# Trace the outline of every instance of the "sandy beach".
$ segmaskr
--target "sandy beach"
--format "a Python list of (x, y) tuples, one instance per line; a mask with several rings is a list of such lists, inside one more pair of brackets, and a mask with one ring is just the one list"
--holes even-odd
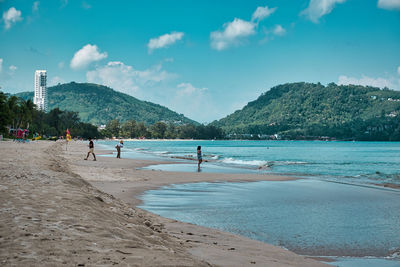
[[(147, 190), (170, 184), (195, 182), (289, 180), (294, 178), (271, 175), (192, 173), (137, 170), (137, 168), (161, 162), (103, 157), (97, 157), (97, 161), (83, 160), (87, 152), (87, 143), (71, 141), (66, 152), (64, 142), (39, 141), (23, 144), (12, 142), (0, 142), (0, 151), (2, 155), (0, 162), (1, 173), (0, 178), (0, 265), (5, 266), (36, 266), (40, 265), (91, 266), (109, 266), (113, 265), (126, 266), (328, 266), (320, 262), (277, 247), (236, 235), (160, 217), (135, 207), (141, 202), (137, 197)], [(108, 152), (94, 149), (97, 154)]]

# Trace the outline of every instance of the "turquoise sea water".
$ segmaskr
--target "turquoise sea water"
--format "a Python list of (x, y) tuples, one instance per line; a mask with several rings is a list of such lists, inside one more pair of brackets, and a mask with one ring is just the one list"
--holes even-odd
[[(144, 203), (140, 207), (165, 217), (214, 228), (242, 235), (272, 244), (281, 246), (303, 255), (330, 256), (339, 261), (331, 264), (339, 266), (400, 266), (400, 190), (378, 187), (374, 184), (387, 183), (400, 184), (400, 143), (378, 142), (261, 141), (138, 141), (126, 142), (122, 157), (173, 160), (178, 160), (180, 164), (156, 165), (147, 168), (171, 171), (182, 171), (193, 172), (197, 171), (196, 161), (182, 159), (194, 159), (197, 145), (202, 145), (204, 158), (210, 160), (202, 165), (202, 172), (214, 173), (218, 181), (218, 173), (271, 173), (301, 176), (307, 179), (293, 181), (237, 183), (197, 183), (166, 186), (158, 190), (147, 191), (142, 197)], [(112, 147), (117, 142), (100, 142), (106, 146)]]
[[(123, 154), (125, 157), (169, 160), (175, 157), (196, 159), (196, 149), (198, 145), (202, 145), (203, 158), (210, 162), (203, 164), (203, 170), (207, 172), (240, 172), (251, 171), (284, 174), (313, 177), (351, 183), (391, 183), (400, 184), (400, 142), (332, 142), (310, 141), (133, 141), (125, 143)], [(151, 166), (152, 169), (169, 170), (173, 167), (176, 171), (198, 171), (193, 161), (185, 161), (192, 166), (183, 165), (167, 166)], [(102, 141), (101, 144), (111, 147), (115, 145), (117, 141)]]

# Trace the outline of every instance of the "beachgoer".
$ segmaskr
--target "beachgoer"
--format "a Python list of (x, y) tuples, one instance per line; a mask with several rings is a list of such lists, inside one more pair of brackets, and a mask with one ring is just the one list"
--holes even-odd
[(201, 146), (198, 146), (197, 149), (198, 167), (198, 171), (200, 171), (200, 165), (202, 162), (202, 157)]
[(89, 138), (89, 150), (87, 154), (87, 157), (83, 160), (87, 160), (91, 152), (92, 156), (93, 154), (94, 160), (95, 161), (96, 161), (96, 157), (94, 151), (94, 144), (91, 138)]
[(121, 141), (115, 146), (117, 150), (117, 158), (122, 158), (120, 157), (121, 151), (121, 150), (123, 147), (123, 140), (119, 140)]

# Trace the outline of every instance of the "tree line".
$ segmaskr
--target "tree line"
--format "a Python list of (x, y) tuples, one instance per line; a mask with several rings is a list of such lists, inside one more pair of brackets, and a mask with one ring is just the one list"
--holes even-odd
[(65, 136), (67, 127), (68, 128), (72, 136), (86, 138), (97, 136), (100, 136), (96, 126), (86, 123), (80, 121), (78, 113), (70, 111), (63, 111), (57, 108), (54, 109), (47, 113), (36, 109), (36, 107), (30, 99), (25, 100), (16, 96), (11, 96), (0, 91), (0, 133), (7, 137), (14, 137), (10, 133), (9, 129), (29, 129), (29, 137), (32, 137), (34, 133), (41, 136), (52, 137)]
[(122, 123), (116, 119), (109, 121), (105, 129), (98, 131), (97, 127), (89, 123), (85, 123), (80, 120), (78, 112), (60, 110), (59, 108), (55, 108), (47, 113), (36, 109), (31, 99), (25, 100), (16, 96), (6, 94), (0, 91), (0, 133), (7, 137), (14, 137), (10, 133), (9, 129), (16, 129), (20, 128), (29, 130), (29, 138), (36, 134), (45, 137), (58, 137), (66, 135), (66, 129), (69, 129), (71, 136), (81, 138), (99, 138), (110, 137), (132, 138), (185, 139), (220, 139), (224, 138), (224, 134), (220, 127), (211, 126), (186, 124), (177, 125), (173, 123), (157, 122), (149, 126), (143, 122), (137, 122), (133, 119)]
[(171, 122), (167, 123), (160, 121), (148, 126), (143, 122), (138, 122), (134, 120), (129, 120), (123, 123), (116, 119), (115, 119), (108, 122), (105, 129), (100, 131), (101, 136), (105, 137), (140, 138), (173, 139), (223, 139), (225, 135), (221, 128), (209, 125), (200, 125), (196, 126), (191, 124), (184, 124), (178, 125)]

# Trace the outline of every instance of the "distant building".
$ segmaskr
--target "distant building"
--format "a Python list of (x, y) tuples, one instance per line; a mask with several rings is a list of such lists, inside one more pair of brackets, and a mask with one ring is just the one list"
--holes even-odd
[(36, 70), (35, 73), (35, 82), (34, 87), (35, 85), (34, 96), (33, 101), (39, 110), (46, 112), (48, 111), (47, 87), (47, 74), (46, 70)]

